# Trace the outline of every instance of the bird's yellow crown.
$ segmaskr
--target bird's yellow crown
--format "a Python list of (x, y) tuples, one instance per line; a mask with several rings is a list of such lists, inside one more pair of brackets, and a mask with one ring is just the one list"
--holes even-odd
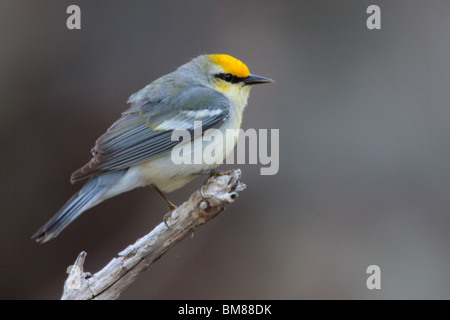
[(210, 61), (222, 67), (226, 72), (236, 76), (244, 78), (249, 76), (250, 74), (248, 67), (244, 63), (237, 59), (229, 55), (223, 54), (210, 54), (209, 57)]

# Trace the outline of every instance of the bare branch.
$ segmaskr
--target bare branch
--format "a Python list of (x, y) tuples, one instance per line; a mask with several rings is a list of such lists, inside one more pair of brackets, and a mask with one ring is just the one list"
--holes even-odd
[(83, 266), (86, 256), (86, 252), (81, 252), (74, 265), (70, 267), (69, 275), (65, 283), (61, 300), (117, 299), (122, 291), (126, 289), (141, 273), (145, 271), (169, 249), (196, 229), (222, 212), (227, 204), (233, 202), (238, 196), (237, 192), (244, 190), (246, 186), (240, 181), (241, 173), (239, 169), (220, 175), (211, 177), (206, 183), (203, 191), (204, 199), (198, 190), (192, 194), (189, 199), (175, 210), (168, 222), (170, 229), (162, 222), (149, 233), (121, 252), (106, 265), (103, 269), (92, 275), (83, 271)]

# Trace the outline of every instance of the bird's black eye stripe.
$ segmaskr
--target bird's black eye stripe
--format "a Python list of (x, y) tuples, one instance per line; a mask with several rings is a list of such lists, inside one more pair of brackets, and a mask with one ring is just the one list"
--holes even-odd
[(232, 83), (238, 83), (242, 81), (243, 81), (244, 78), (238, 77), (233, 75), (229, 73), (219, 73), (221, 74), (217, 74), (214, 76), (225, 81)]

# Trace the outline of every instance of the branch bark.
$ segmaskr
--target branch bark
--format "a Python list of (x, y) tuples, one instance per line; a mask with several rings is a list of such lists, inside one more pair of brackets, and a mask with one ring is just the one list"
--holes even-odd
[(199, 191), (194, 192), (187, 201), (177, 208), (167, 222), (170, 229), (162, 222), (149, 233), (121, 252), (107, 264), (104, 268), (93, 275), (84, 271), (83, 267), (86, 256), (86, 252), (81, 252), (74, 264), (68, 268), (69, 276), (65, 282), (62, 300), (117, 299), (122, 292), (157, 260), (173, 246), (194, 231), (201, 225), (212, 219), (225, 209), (226, 205), (233, 202), (237, 197), (239, 192), (245, 189), (245, 185), (240, 181), (241, 171), (238, 169), (222, 175), (211, 177), (205, 184), (203, 192), (204, 199)]

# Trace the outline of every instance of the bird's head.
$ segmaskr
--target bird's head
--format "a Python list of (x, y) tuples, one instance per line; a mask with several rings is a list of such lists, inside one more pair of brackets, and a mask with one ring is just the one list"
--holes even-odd
[(254, 84), (269, 83), (274, 81), (271, 79), (251, 74), (247, 66), (239, 60), (227, 54), (211, 54), (207, 55), (202, 55), (194, 59), (190, 62), (180, 68), (183, 71), (188, 73), (192, 81), (219, 91), (234, 101), (238, 106), (244, 106), (246, 105), (250, 89)]

